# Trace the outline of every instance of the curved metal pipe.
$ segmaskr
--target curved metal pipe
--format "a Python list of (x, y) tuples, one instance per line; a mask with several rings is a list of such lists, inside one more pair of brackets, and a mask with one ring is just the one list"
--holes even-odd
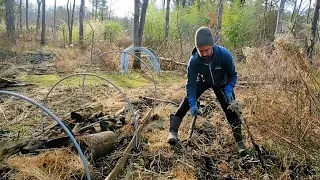
[[(88, 75), (89, 76), (93, 76), (101, 79), (109, 83), (110, 84), (120, 92), (125, 99), (126, 103), (127, 102), (132, 115), (134, 123), (135, 131), (137, 131), (138, 127), (138, 125), (137, 120), (135, 115), (130, 101), (124, 93), (114, 84), (107, 79), (98, 75), (90, 73), (76, 73), (67, 76), (61, 79), (50, 89), (45, 98), (44, 101), (43, 105), (45, 105), (47, 101), (49, 95), (56, 86), (63, 81), (71, 77), (78, 76), (84, 76)], [(40, 119), (42, 124), (43, 122), (43, 115), (41, 112), (41, 117)]]
[(91, 179), (90, 173), (87, 161), (79, 145), (76, 140), (72, 134), (60, 119), (52, 113), (52, 112), (42, 105), (31, 99), (22, 95), (16, 93), (5, 91), (1, 91), (0, 89), (0, 94), (2, 94), (16, 97), (24, 100), (36, 106), (40, 109), (46, 113), (56, 121), (57, 121), (60, 126), (62, 127), (65, 132), (70, 138), (72, 142), (76, 148), (79, 154), (86, 172), (87, 178), (88, 180), (92, 180)]
[[(97, 62), (97, 59), (105, 55), (115, 53), (123, 53), (131, 55), (139, 60), (142, 64), (146, 66), (152, 78), (153, 83), (154, 85), (154, 97), (156, 100), (157, 96), (157, 87), (155, 79), (153, 74), (152, 73), (151, 68), (147, 65), (145, 61), (144, 61), (133, 53), (128, 52), (119, 50), (113, 50), (115, 51), (111, 51), (105, 52), (101, 54), (94, 59), (93, 59), (88, 67), (85, 72), (88, 72), (91, 67), (96, 60)], [(84, 87), (85, 77), (84, 75), (82, 87), (83, 93), (83, 98), (85, 98), (85, 92)], [(155, 99), (153, 102), (153, 108), (155, 108)]]

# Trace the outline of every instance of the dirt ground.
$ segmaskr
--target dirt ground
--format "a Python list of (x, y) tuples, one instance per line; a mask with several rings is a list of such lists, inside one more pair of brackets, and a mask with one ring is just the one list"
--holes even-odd
[[(192, 118), (188, 112), (180, 127), (180, 143), (173, 148), (166, 142), (169, 126), (169, 115), (177, 110), (179, 104), (185, 95), (185, 73), (167, 72), (166, 73), (163, 81), (159, 80), (157, 86), (157, 98), (171, 102), (156, 101), (157, 116), (147, 123), (141, 134), (139, 146), (133, 149), (125, 166), (119, 175), (118, 179), (272, 179), (279, 178), (279, 174), (286, 178), (291, 174), (281, 167), (281, 162), (272, 154), (262, 147), (262, 155), (267, 167), (262, 167), (257, 155), (257, 151), (253, 147), (246, 130), (243, 130), (246, 144), (250, 150), (251, 158), (240, 158), (237, 153), (231, 130), (219, 105), (212, 91), (208, 91), (200, 98), (203, 115), (197, 119), (194, 135), (188, 143), (187, 138)], [(85, 173), (76, 152), (72, 146), (62, 148), (41, 150), (36, 154), (23, 155), (19, 153), (8, 158), (2, 162), (2, 166), (7, 166), (1, 172), (3, 179), (85, 179)], [(125, 99), (116, 89), (104, 84), (98, 83), (85, 86), (85, 99), (83, 99), (82, 88), (80, 81), (67, 83), (57, 86), (48, 97), (46, 106), (66, 123), (69, 119), (70, 112), (89, 105), (95, 104), (95, 108), (92, 113), (103, 112), (107, 114), (111, 114), (122, 108), (126, 103)], [(27, 137), (41, 130), (40, 121), (41, 112), (33, 106), (23, 101), (10, 97), (1, 97), (0, 111), (1, 143), (21, 137)], [(112, 153), (95, 161), (90, 161), (91, 176), (95, 179), (104, 179), (111, 171), (117, 162), (123, 155), (124, 150), (133, 136), (132, 125), (116, 133), (123, 137)], [(153, 106), (153, 102), (142, 97), (153, 97), (155, 88), (148, 78), (146, 83), (140, 84), (134, 87), (122, 87), (123, 83), (119, 87), (131, 101), (135, 111), (139, 110), (138, 114), (140, 118), (146, 113), (146, 109)], [(34, 86), (22, 87), (14, 90), (39, 102), (43, 102), (53, 83), (44, 85), (38, 84)], [(248, 116), (246, 103), (250, 101), (252, 94), (250, 87), (239, 86), (235, 90), (238, 101), (244, 104), (243, 115)], [(262, 142), (261, 138), (252, 126), (250, 127), (258, 144)], [(46, 117), (44, 121), (46, 126), (54, 122)], [(130, 116), (126, 112), (126, 122), (130, 124)], [(59, 171), (67, 172), (59, 177)], [(35, 166), (27, 166), (31, 162)], [(122, 79), (119, 74), (116, 79)], [(60, 158), (63, 156), (68, 158)]]

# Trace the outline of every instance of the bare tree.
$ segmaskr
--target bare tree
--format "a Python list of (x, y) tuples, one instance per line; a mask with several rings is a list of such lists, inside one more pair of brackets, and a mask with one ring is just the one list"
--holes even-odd
[(109, 10), (108, 17), (109, 22), (111, 19), (111, 15), (112, 11), (111, 6), (112, 8), (112, 0), (110, 0)]
[(7, 32), (10, 38), (11, 43), (15, 44), (16, 42), (15, 30), (14, 19), (14, 0), (7, 0), (5, 1), (6, 11), (6, 20)]
[(22, 29), (22, 0), (20, 0), (19, 3), (19, 28), (21, 32)]
[(146, 15), (148, 5), (148, 1), (150, 0), (144, 0), (142, 6), (140, 19), (139, 32), (139, 43), (140, 47), (142, 45), (142, 41), (144, 30), (145, 21)]
[(80, 8), (79, 19), (79, 40), (80, 44), (83, 44), (84, 37), (83, 34), (83, 28), (84, 12), (85, 0), (81, 0)]
[(95, 3), (94, 0), (91, 0), (91, 9), (92, 7), (91, 14), (92, 14), (91, 17), (92, 15), (91, 19), (94, 19), (95, 15), (94, 14), (94, 6), (95, 8), (94, 3)]
[(220, 39), (220, 35), (222, 20), (223, 10), (224, 2), (223, 0), (219, 0), (218, 12), (217, 15), (218, 13), (217, 17), (218, 15), (217, 20), (217, 24), (215, 30), (215, 40), (217, 43)]
[(45, 33), (46, 29), (45, 16), (46, 13), (45, 8), (45, 0), (42, 0), (42, 22), (41, 37), (41, 45), (45, 45)]
[(42, 0), (37, 0), (37, 10), (38, 8), (37, 15), (36, 30), (36, 34), (38, 35), (39, 34), (40, 26), (40, 16), (41, 8), (40, 10), (41, 6)]
[(105, 0), (101, 0), (100, 3), (100, 16), (101, 14), (100, 19), (102, 21), (104, 21), (104, 17), (105, 9), (107, 9), (107, 1)]
[(54, 22), (53, 29), (54, 33), (53, 37), (54, 35), (54, 40), (56, 40), (56, 25), (57, 27), (56, 20), (56, 10), (57, 12), (56, 0), (54, 2)]
[(167, 0), (166, 3), (166, 16), (165, 31), (165, 39), (168, 39), (169, 35), (169, 23), (170, 9), (170, 0)]
[(300, 15), (300, 13), (299, 15), (302, 4), (303, 0), (300, 0), (300, 2), (298, 8), (297, 7), (296, 9), (297, 1), (295, 3), (295, 7), (292, 14), (291, 18), (292, 28), (291, 26), (291, 31), (295, 36), (294, 31), (295, 27), (297, 22), (297, 20)]
[[(135, 0), (134, 3), (134, 46), (139, 46), (139, 20), (140, 0)], [(133, 67), (135, 69), (141, 69), (141, 64), (139, 60), (140, 59), (135, 58), (134, 60)], [(137, 53), (136, 56), (140, 56), (141, 55)]]
[(307, 57), (311, 60), (314, 54), (314, 46), (316, 42), (317, 34), (317, 30), (319, 18), (320, 1), (320, 0), (317, 0), (316, 3), (316, 5), (313, 18), (312, 22), (311, 33), (312, 31), (312, 36), (310, 40), (311, 41), (310, 45), (307, 50)]
[[(67, 19), (68, 23), (69, 37), (69, 45), (73, 44), (72, 43), (73, 31), (72, 33), (73, 29), (74, 16), (75, 4), (75, 0), (73, 2), (73, 6), (71, 10), (70, 8), (71, 8), (71, 1), (69, 0), (67, 2), (67, 11), (68, 21)], [(72, 11), (71, 14), (71, 18), (70, 15), (70, 10)], [(69, 9), (69, 4), (70, 6), (70, 7)]]
[(283, 16), (285, 1), (287, 0), (280, 0), (280, 8), (279, 6), (277, 21), (275, 34), (280, 34), (284, 31), (282, 29), (283, 23)]
[(28, 0), (26, 0), (26, 17), (25, 15), (26, 19), (26, 29), (29, 30), (28, 21), (28, 17), (29, 5)]
[(69, 44), (72, 44), (72, 40), (73, 32), (74, 19), (75, 5), (75, 0), (73, 2), (72, 12), (70, 25), (69, 38)]
[[(143, 0), (142, 8), (141, 11), (141, 15), (140, 12), (140, 0), (135, 0), (134, 7), (134, 46), (138, 46), (137, 47), (141, 46), (144, 28), (145, 21), (147, 8), (149, 0)], [(136, 69), (141, 69), (141, 64), (139, 58), (140, 58), (140, 54), (139, 52), (135, 52), (135, 54), (138, 58), (135, 58), (134, 59), (133, 68)]]
[(182, 7), (185, 7), (186, 5), (186, 0), (182, 0)]
[(176, 0), (174, 1), (175, 7), (179, 7), (180, 5), (180, 0)]
[(95, 19), (99, 18), (98, 17), (98, 8), (99, 0), (95, 0)]
[(266, 38), (267, 30), (266, 28), (267, 24), (266, 26), (267, 22), (267, 16), (266, 18), (268, 7), (268, 0), (265, 0), (265, 4), (264, 2), (265, 6), (264, 5), (263, 19), (263, 40), (267, 39)]

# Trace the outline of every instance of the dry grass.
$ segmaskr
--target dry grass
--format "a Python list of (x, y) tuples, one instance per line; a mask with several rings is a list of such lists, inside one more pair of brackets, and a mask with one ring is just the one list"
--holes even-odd
[[(290, 171), (289, 175), (296, 177), (302, 177), (310, 175), (319, 175), (319, 162), (315, 159), (319, 158), (318, 150), (320, 147), (320, 142), (318, 137), (320, 137), (319, 104), (319, 94), (320, 88), (318, 80), (315, 75), (317, 73), (305, 57), (302, 50), (301, 51), (292, 37), (285, 36), (276, 39), (273, 45), (267, 47), (247, 49), (244, 51), (247, 58), (247, 62), (244, 69), (241, 69), (241, 74), (248, 76), (248, 79), (260, 82), (257, 86), (251, 88), (250, 90), (254, 96), (248, 97), (246, 106), (248, 110), (248, 115), (251, 125), (257, 129), (265, 141), (272, 140), (272, 145), (267, 146), (269, 151), (276, 154), (278, 158), (282, 161), (281, 166)], [(288, 172), (279, 175), (279, 179), (286, 179)], [(302, 172), (304, 170), (312, 168), (310, 173)], [(290, 161), (288, 157), (294, 157), (295, 161)]]
[(44, 152), (36, 156), (15, 156), (8, 159), (7, 162), (9, 166), (18, 171), (10, 178), (15, 179), (39, 179), (43, 180), (64, 179), (68, 179), (84, 177), (85, 173), (83, 168), (82, 163), (79, 157), (68, 150), (64, 149), (65, 150), (56, 150)]
[(172, 169), (172, 172), (177, 180), (183, 180), (187, 179), (189, 180), (193, 180), (197, 179), (194, 173), (193, 169), (190, 168), (180, 164), (181, 165), (178, 165)]

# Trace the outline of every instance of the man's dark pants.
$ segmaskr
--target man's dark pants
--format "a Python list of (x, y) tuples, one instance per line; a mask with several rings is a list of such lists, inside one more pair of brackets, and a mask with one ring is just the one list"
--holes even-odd
[[(214, 92), (226, 116), (228, 121), (231, 126), (233, 130), (238, 128), (241, 129), (241, 121), (238, 114), (237, 113), (227, 109), (230, 104), (226, 101), (224, 94), (224, 86), (219, 87), (217, 88), (213, 87), (202, 81), (198, 81), (197, 83), (197, 87), (196, 98), (197, 99), (208, 89), (213, 89)], [(185, 97), (174, 116), (183, 119), (186, 114), (189, 110), (190, 108), (189, 103), (187, 97)], [(236, 143), (237, 142), (242, 141), (242, 137), (241, 134), (238, 134), (239, 137), (235, 136)], [(235, 99), (235, 96), (233, 92), (233, 99)]]

